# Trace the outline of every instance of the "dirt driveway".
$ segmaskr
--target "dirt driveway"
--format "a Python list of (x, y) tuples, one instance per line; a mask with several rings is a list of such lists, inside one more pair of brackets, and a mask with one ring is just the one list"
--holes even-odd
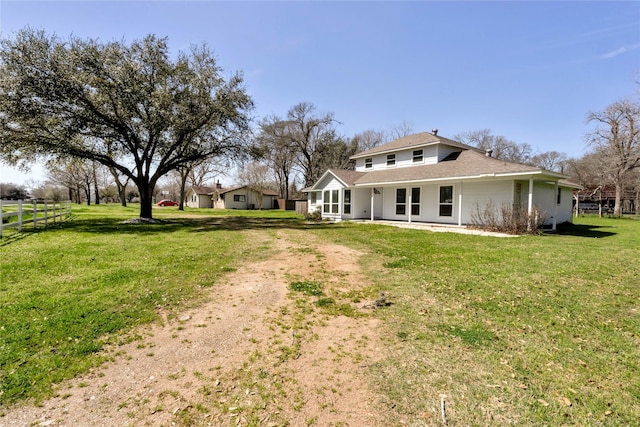
[[(357, 262), (361, 254), (349, 248), (319, 241), (311, 234), (296, 230), (248, 230), (256, 244), (271, 246), (271, 257), (262, 261), (240, 266), (225, 277), (222, 283), (211, 288), (210, 300), (199, 308), (165, 320), (162, 325), (147, 326), (133, 334), (131, 342), (109, 349), (112, 360), (99, 368), (60, 387), (58, 396), (37, 406), (29, 405), (13, 408), (0, 417), (1, 426), (201, 426), (255, 425), (268, 426), (375, 426), (384, 424), (382, 415), (376, 411), (376, 397), (369, 389), (366, 376), (369, 365), (375, 362), (380, 352), (376, 320), (356, 295), (369, 285)], [(288, 286), (294, 282), (323, 284), (324, 298), (293, 291)], [(343, 316), (337, 308), (350, 306), (359, 316)]]

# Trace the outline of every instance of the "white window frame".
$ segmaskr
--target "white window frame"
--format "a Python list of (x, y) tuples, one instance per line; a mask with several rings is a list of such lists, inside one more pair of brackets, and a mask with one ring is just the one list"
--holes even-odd
[(343, 213), (346, 215), (351, 215), (351, 207), (352, 203), (351, 199), (352, 193), (350, 189), (346, 189), (344, 190), (343, 199)]
[[(454, 192), (455, 190), (453, 185), (444, 185), (439, 187), (438, 196), (439, 200), (438, 207), (438, 217), (453, 217), (454, 210), (453, 208), (455, 196)], [(450, 202), (442, 202), (442, 190), (445, 188), (451, 188), (451, 197)], [(450, 214), (446, 215), (442, 215), (442, 208), (447, 206), (451, 207), (450, 208)]]
[(424, 150), (422, 149), (418, 149), (420, 150), (413, 150), (412, 155), (412, 162), (415, 163), (422, 163), (424, 159)]
[[(403, 216), (407, 214), (407, 189), (405, 188), (396, 188), (395, 197), (395, 214)], [(400, 192), (404, 192), (404, 193), (402, 200), (403, 201), (399, 201)], [(403, 212), (399, 212), (400, 207), (401, 209), (402, 207)]]
[[(421, 187), (413, 187), (410, 189), (411, 193), (411, 205), (410, 207), (412, 216), (419, 216), (420, 214), (420, 209), (421, 191)], [(417, 197), (415, 197), (414, 191), (417, 190)], [(417, 212), (414, 212), (414, 207), (417, 208)]]

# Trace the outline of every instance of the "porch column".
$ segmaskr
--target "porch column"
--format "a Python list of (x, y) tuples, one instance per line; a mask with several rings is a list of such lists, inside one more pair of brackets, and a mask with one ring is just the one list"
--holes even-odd
[(528, 202), (528, 214), (531, 215), (533, 210), (533, 179), (532, 176), (529, 180)]
[(371, 220), (373, 223), (374, 219), (374, 203), (375, 189), (373, 186), (371, 189), (371, 199), (370, 214)]
[(557, 222), (558, 202), (558, 182), (556, 181), (554, 186), (555, 190), (554, 195), (555, 198), (554, 203), (554, 213), (552, 223), (552, 230), (555, 231), (556, 229)]
[(463, 192), (463, 184), (464, 183), (460, 182), (460, 185), (458, 197), (458, 226), (462, 226), (462, 212)]
[(410, 187), (406, 190), (408, 190), (408, 203), (406, 206), (406, 208), (408, 208), (408, 222), (410, 225), (411, 221), (411, 214), (412, 198), (412, 194), (411, 187)]

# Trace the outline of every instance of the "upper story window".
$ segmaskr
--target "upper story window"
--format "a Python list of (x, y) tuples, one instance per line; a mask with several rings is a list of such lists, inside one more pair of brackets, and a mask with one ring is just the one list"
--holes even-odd
[(365, 161), (365, 168), (368, 169), (372, 168), (372, 158), (366, 158)]
[(414, 163), (422, 162), (423, 160), (423, 150), (421, 149), (419, 150), (413, 150), (412, 157)]
[(394, 154), (390, 154), (388, 155), (387, 156), (387, 166), (392, 166), (396, 164), (396, 155)]

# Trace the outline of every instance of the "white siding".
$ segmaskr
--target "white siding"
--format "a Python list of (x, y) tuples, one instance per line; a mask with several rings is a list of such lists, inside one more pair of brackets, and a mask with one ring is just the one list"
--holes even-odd
[(457, 152), (462, 151), (458, 148), (456, 148), (445, 145), (439, 145), (437, 151), (437, 162), (441, 161), (449, 155), (454, 152)]
[[(320, 203), (322, 213), (322, 217), (325, 218), (338, 221), (341, 220), (342, 206), (343, 196), (342, 191), (343, 187), (341, 183), (335, 178), (331, 175), (327, 175), (323, 183), (321, 183), (322, 187), (317, 187), (322, 189), (318, 199)], [(331, 204), (329, 204), (329, 212), (325, 212), (323, 207), (325, 202), (325, 191), (331, 191), (334, 190), (338, 190), (339, 198), (338, 209), (338, 213), (331, 213)]]
[[(481, 210), (485, 208), (490, 201), (499, 209), (505, 204), (512, 207), (513, 201), (513, 181), (508, 180), (498, 181), (465, 182), (462, 184), (463, 192), (462, 223), (467, 225), (471, 223), (473, 213), (479, 208)], [(526, 195), (528, 190), (524, 184), (521, 190), (525, 198), (524, 202), (526, 206)], [(454, 203), (457, 202), (457, 197), (454, 197)]]
[(573, 191), (571, 188), (563, 187), (559, 187), (561, 191), (561, 202), (558, 206), (557, 219), (557, 224), (561, 224), (567, 222), (572, 223), (573, 219), (573, 215), (572, 211), (573, 207)]
[[(322, 208), (322, 192), (318, 191), (310, 191), (308, 194), (308, 211), (310, 214), (315, 212), (317, 210), (321, 210)], [(314, 203), (312, 200), (312, 194), (315, 194), (316, 199)]]
[[(372, 158), (372, 168), (365, 168), (365, 158), (356, 159), (356, 165), (355, 170), (362, 172), (402, 167), (408, 167), (426, 164), (433, 164), (437, 163), (439, 155), (436, 146), (428, 146), (426, 147), (421, 147), (402, 150), (392, 153), (379, 154), (366, 158)], [(413, 151), (418, 150), (423, 149), (423, 162), (413, 162)], [(387, 154), (395, 154), (396, 158), (395, 165), (391, 166), (387, 166)]]
[(362, 189), (352, 189), (352, 219), (370, 219), (371, 213), (371, 188), (364, 188)]
[(572, 191), (568, 188), (558, 187), (561, 192), (561, 203), (557, 205), (557, 196), (555, 184), (551, 183), (534, 183), (534, 204), (540, 210), (545, 212), (545, 224), (552, 224), (555, 215), (556, 224), (560, 224), (564, 222), (572, 222)]
[[(260, 209), (258, 198), (258, 192), (245, 188), (241, 188), (236, 190), (230, 191), (223, 194), (224, 198), (224, 206), (220, 203), (216, 203), (216, 208), (235, 209)], [(263, 195), (262, 200), (262, 210), (273, 209), (273, 204), (274, 196), (267, 196)], [(244, 197), (244, 201), (234, 201), (234, 196)]]

